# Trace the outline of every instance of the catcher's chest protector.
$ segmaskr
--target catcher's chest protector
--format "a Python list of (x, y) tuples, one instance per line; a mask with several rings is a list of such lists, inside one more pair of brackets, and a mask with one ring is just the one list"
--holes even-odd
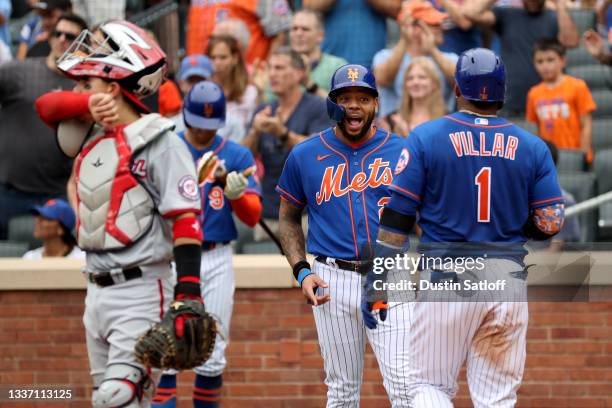
[(172, 122), (156, 114), (150, 114), (125, 127), (118, 127), (110, 132), (100, 131), (87, 142), (76, 159), (75, 176), (78, 203), (77, 214), (77, 234), (79, 247), (86, 250), (111, 250), (120, 249), (130, 245), (144, 235), (152, 223), (155, 205), (151, 196), (131, 172), (132, 160), (133, 156), (148, 144), (174, 126)]

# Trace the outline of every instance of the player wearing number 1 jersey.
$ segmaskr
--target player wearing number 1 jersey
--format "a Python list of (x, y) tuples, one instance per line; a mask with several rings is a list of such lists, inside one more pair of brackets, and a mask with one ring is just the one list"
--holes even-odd
[[(547, 239), (559, 231), (563, 218), (563, 200), (550, 152), (542, 140), (495, 114), (503, 105), (505, 90), (504, 62), (489, 49), (472, 49), (463, 53), (457, 62), (455, 94), (460, 111), (417, 127), (409, 136), (402, 154), (406, 159), (396, 169), (391, 199), (383, 211), (378, 239), (389, 246), (402, 247), (418, 213), (418, 222), (423, 231), (420, 250), (427, 256), (481, 256), (486, 257), (482, 269), (473, 268), (470, 272), (478, 278), (499, 277), (517, 291), (510, 293), (498, 292), (495, 297), (481, 292), (463, 300), (453, 291), (453, 301), (429, 302), (419, 295), (414, 307), (409, 340), (405, 346), (409, 356), (409, 394), (414, 408), (436, 407), (441, 408), (452, 407), (451, 400), (457, 389), (457, 376), (462, 365), (466, 361), (468, 386), (475, 408), (497, 408), (514, 406), (523, 371), (526, 353), (527, 303), (508, 301), (525, 292), (524, 252), (523, 245), (528, 238)], [(435, 284), (445, 280), (464, 282), (462, 271), (426, 269), (421, 272), (421, 279)]]
[[(195, 368), (196, 375), (192, 397), (194, 408), (213, 408), (219, 405), (222, 382), (222, 373), (226, 365), (225, 352), (228, 343), (235, 285), (230, 242), (238, 237), (232, 214), (236, 214), (241, 221), (252, 227), (258, 222), (262, 210), (259, 186), (253, 174), (255, 164), (253, 156), (248, 149), (217, 134), (217, 130), (225, 125), (226, 103), (222, 88), (214, 82), (202, 81), (193, 86), (184, 101), (183, 114), (186, 130), (178, 134), (186, 144), (195, 163), (215, 161), (216, 165), (210, 166), (207, 175), (200, 172), (200, 193), (202, 209), (199, 219), (202, 226), (201, 287), (203, 295), (207, 297), (206, 310), (216, 317), (223, 334), (217, 336), (213, 353), (203, 366)], [(170, 372), (163, 375), (152, 406), (167, 408), (176, 407), (176, 375)]]

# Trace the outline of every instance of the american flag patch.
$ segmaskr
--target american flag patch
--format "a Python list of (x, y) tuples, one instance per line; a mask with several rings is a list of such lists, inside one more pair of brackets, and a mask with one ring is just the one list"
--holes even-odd
[(474, 122), (475, 122), (476, 125), (488, 125), (488, 119), (484, 118), (475, 118)]

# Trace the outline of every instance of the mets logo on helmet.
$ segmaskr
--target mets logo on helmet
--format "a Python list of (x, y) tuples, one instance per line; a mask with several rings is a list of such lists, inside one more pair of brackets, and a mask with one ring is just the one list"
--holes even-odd
[(488, 98), (487, 87), (482, 87), (481, 91), (480, 92), (479, 96), (481, 100), (486, 100)]
[(348, 71), (348, 79), (352, 80), (351, 81), (351, 82), (355, 82), (359, 77), (359, 72), (355, 69), (349, 68)]
[(213, 114), (214, 109), (213, 105), (209, 103), (205, 103), (204, 106), (204, 116), (207, 117), (211, 117)]

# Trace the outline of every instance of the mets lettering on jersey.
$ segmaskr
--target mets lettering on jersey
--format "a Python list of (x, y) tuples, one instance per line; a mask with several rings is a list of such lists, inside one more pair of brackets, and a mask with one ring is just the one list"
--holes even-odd
[(423, 230), (422, 243), (445, 242), (515, 243), (511, 249), (521, 248), (515, 252), (517, 262), (522, 262), (523, 251), (522, 244), (527, 240), (522, 229), (532, 209), (563, 202), (554, 165), (548, 149), (541, 139), (499, 117), (482, 118), (461, 111), (416, 127), (406, 140), (409, 162), (398, 172), (391, 187), (393, 194), (389, 207), (405, 214), (419, 212), (419, 224)]
[(393, 170), (396, 166), (401, 149), (402, 139), (383, 130), (376, 130), (373, 136), (360, 145), (354, 146), (348, 145), (341, 141), (330, 128), (294, 147), (286, 162), (276, 190), (282, 198), (297, 206), (307, 208), (309, 220), (309, 229), (307, 247), (309, 253), (347, 260), (358, 260), (360, 243), (373, 242), (376, 238), (378, 231), (379, 212), (388, 200), (390, 194), (389, 187), (393, 179)]
[[(203, 210), (199, 217), (202, 228), (204, 241), (215, 242), (231, 241), (237, 239), (237, 231), (232, 216), (232, 208), (230, 202), (224, 195), (223, 185), (211, 177), (200, 189)], [(226, 168), (227, 172), (236, 171), (241, 172), (256, 164), (250, 151), (243, 146), (216, 135), (211, 145), (206, 149), (198, 150), (186, 140), (184, 132), (180, 132), (179, 136), (186, 144), (195, 162), (199, 160), (206, 152), (213, 151)], [(249, 185), (244, 193), (255, 193), (260, 195), (260, 188), (255, 176), (251, 174), (248, 178)]]

